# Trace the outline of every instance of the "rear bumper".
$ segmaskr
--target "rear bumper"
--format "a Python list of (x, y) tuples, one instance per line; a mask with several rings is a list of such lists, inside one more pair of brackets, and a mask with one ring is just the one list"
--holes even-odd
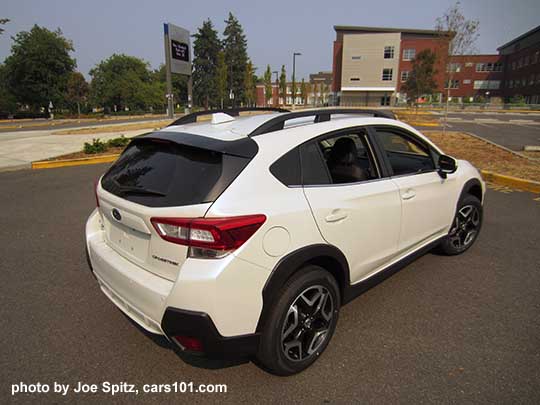
[(237, 336), (225, 337), (219, 334), (210, 316), (203, 312), (192, 311), (173, 308), (167, 308), (163, 317), (161, 328), (170, 341), (177, 345), (184, 352), (184, 348), (176, 341), (175, 336), (183, 336), (195, 338), (202, 342), (203, 352), (193, 352), (193, 354), (198, 354), (210, 358), (217, 359), (246, 357), (256, 353), (259, 345), (260, 335), (257, 333)]
[(262, 297), (258, 288), (246, 288), (244, 284), (255, 286), (255, 282), (263, 288), (267, 272), (249, 263), (231, 256), (219, 262), (199, 260), (188, 260), (184, 263), (176, 281), (167, 280), (143, 269), (120, 255), (105, 242), (99, 214), (96, 210), (90, 217), (86, 225), (86, 243), (88, 263), (103, 293), (121, 310), (144, 329), (152, 333), (164, 335), (172, 342), (182, 349), (174, 337), (181, 336), (196, 338), (202, 343), (204, 356), (211, 358), (236, 358), (256, 353), (259, 342), (259, 334), (255, 332), (262, 304)]

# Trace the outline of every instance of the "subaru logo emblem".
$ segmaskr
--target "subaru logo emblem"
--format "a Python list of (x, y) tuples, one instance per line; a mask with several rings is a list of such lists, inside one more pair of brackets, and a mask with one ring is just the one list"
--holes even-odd
[(112, 215), (117, 221), (121, 221), (122, 217), (119, 211), (115, 208), (112, 211)]

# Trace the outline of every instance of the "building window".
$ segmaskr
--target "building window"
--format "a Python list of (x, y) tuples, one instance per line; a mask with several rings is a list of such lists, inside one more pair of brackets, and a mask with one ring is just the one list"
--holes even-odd
[(500, 81), (498, 80), (475, 80), (474, 83), (473, 88), (477, 90), (482, 89), (488, 90), (489, 89), (496, 90), (500, 88)]
[(534, 85), (535, 79), (535, 75), (533, 74), (531, 74), (529, 81), (529, 85)]
[(524, 66), (528, 66), (529, 64), (529, 55), (526, 55), (524, 59)]
[(508, 84), (508, 88), (513, 88), (513, 80), (509, 80)]
[[(445, 88), (456, 89), (460, 88), (459, 87), (459, 80), (455, 79), (453, 79), (451, 80), (446, 82), (446, 84)], [(448, 85), (450, 82), (450, 86)]]
[(536, 83), (539, 84), (540, 84), (540, 73), (538, 73), (536, 77)]
[(385, 46), (384, 49), (384, 59), (393, 59), (394, 57), (394, 46)]
[(389, 96), (386, 95), (381, 97), (380, 105), (383, 106), (389, 106), (390, 104), (390, 96)]
[(502, 70), (502, 64), (498, 62), (496, 63), (477, 63), (476, 66), (476, 72), (501, 72)]
[(391, 68), (384, 68), (382, 74), (382, 80), (385, 81), (392, 81), (393, 71)]
[(512, 70), (516, 70), (516, 61), (513, 61), (512, 64)]
[(415, 55), (416, 51), (414, 48), (410, 48), (408, 49), (404, 49), (403, 52), (403, 60), (405, 61), (409, 61), (415, 58)]
[(538, 63), (540, 55), (540, 51), (536, 51), (533, 57), (532, 62), (534, 64)]
[(459, 63), (450, 63), (448, 66), (448, 72), (460, 72), (461, 70), (461, 64)]
[(471, 62), (467, 62), (466, 64), (465, 62), (465, 67), (472, 67), (473, 65), (473, 63)]
[(463, 84), (471, 84), (471, 80), (469, 79), (465, 79), (464, 81), (463, 79)]
[(523, 65), (523, 58), (520, 58), (518, 61), (518, 69), (522, 67)]
[(408, 79), (410, 75), (410, 72), (408, 71), (402, 71), (401, 74), (401, 82), (406, 82)]

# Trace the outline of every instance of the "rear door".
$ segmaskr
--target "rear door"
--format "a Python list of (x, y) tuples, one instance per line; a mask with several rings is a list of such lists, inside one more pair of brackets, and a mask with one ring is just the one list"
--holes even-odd
[(226, 154), (219, 152), (157, 139), (140, 139), (133, 142), (102, 178), (98, 187), (99, 202), (105, 230), (106, 243), (119, 254), (148, 271), (170, 280), (175, 280), (180, 267), (187, 257), (187, 247), (166, 241), (160, 237), (149, 220), (153, 217), (190, 218), (203, 217), (212, 203), (247, 164), (250, 159)]
[(451, 222), (455, 208), (455, 201), (450, 198), (452, 185), (455, 180), (454, 175), (444, 179), (438, 174), (433, 153), (425, 142), (412, 133), (401, 128), (390, 126), (375, 127), (377, 141), (383, 153), (392, 172), (392, 178), (398, 187), (402, 205), (402, 215), (399, 250), (403, 252), (412, 248), (444, 232)]
[(376, 161), (365, 128), (334, 133), (316, 139), (301, 146), (302, 174), (305, 194), (323, 238), (329, 243), (337, 247), (346, 255), (350, 268), (350, 278), (352, 283), (359, 281), (388, 262), (396, 254), (400, 228), (401, 204), (397, 185), (389, 178), (385, 178)]

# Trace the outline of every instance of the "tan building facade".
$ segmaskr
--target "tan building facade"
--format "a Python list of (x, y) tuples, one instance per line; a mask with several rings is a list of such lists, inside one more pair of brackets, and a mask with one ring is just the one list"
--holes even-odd
[(344, 34), (343, 39), (342, 69), (341, 76), (341, 105), (363, 105), (389, 105), (392, 101), (392, 96), (396, 90), (399, 62), (401, 34), (393, 33), (376, 33)]

